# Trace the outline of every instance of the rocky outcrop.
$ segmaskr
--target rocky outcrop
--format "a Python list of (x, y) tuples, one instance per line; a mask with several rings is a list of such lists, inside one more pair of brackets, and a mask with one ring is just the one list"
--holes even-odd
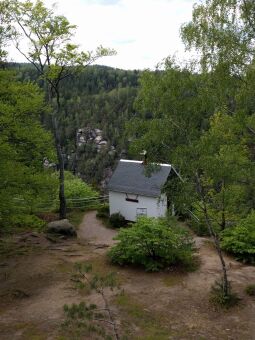
[(108, 151), (114, 154), (115, 150), (114, 146), (110, 146), (108, 141), (103, 138), (103, 131), (97, 128), (94, 129), (90, 128), (79, 128), (76, 135), (78, 148), (79, 146), (80, 148), (83, 144), (90, 143), (94, 144), (96, 147), (98, 152), (107, 148), (110, 150)]
[(68, 219), (65, 219), (61, 220), (55, 221), (48, 223), (46, 231), (47, 233), (61, 235), (68, 237), (76, 237), (77, 235), (77, 233), (74, 227), (69, 221)]

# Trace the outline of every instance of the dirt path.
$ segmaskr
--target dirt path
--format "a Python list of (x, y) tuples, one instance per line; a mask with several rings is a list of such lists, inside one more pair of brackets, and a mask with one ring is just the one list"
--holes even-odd
[(99, 245), (106, 245), (110, 246), (114, 244), (116, 242), (112, 239), (117, 233), (116, 231), (105, 227), (101, 221), (101, 220), (96, 218), (96, 212), (94, 211), (90, 211), (85, 214), (82, 222), (79, 227), (78, 234), (78, 238), (82, 240), (87, 240), (90, 244)]
[(73, 288), (70, 278), (73, 268), (74, 262), (83, 261), (92, 263), (96, 271), (102, 274), (113, 271), (117, 273), (124, 294), (117, 298), (114, 292), (109, 296), (115, 309), (119, 327), (129, 340), (143, 339), (178, 340), (200, 339), (217, 340), (255, 340), (255, 299), (246, 295), (243, 289), (249, 284), (255, 282), (255, 267), (244, 265), (226, 256), (228, 270), (234, 289), (242, 299), (240, 305), (228, 311), (215, 309), (208, 301), (208, 297), (211, 285), (220, 274), (218, 258), (212, 244), (205, 238), (195, 238), (201, 265), (197, 271), (190, 273), (174, 271), (163, 273), (147, 273), (142, 270), (129, 267), (122, 267), (113, 266), (107, 261), (106, 252), (114, 242), (112, 238), (116, 235), (116, 231), (104, 227), (101, 221), (96, 218), (96, 213), (92, 211), (85, 214), (82, 222), (79, 227), (77, 240), (63, 240), (56, 243), (51, 242), (41, 236), (24, 238), (17, 242), (17, 247), (21, 244), (29, 245), (30, 240), (36, 243), (35, 247), (23, 255), (16, 255), (0, 260), (0, 340), (73, 340), (73, 338), (65, 334), (60, 337), (61, 331), (61, 324), (64, 320), (63, 305), (92, 300), (94, 304), (101, 304), (95, 295), (81, 295), (81, 292)]

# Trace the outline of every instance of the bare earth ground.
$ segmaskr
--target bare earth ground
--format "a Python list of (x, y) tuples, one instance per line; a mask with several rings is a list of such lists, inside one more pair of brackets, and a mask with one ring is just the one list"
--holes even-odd
[(87, 212), (79, 228), (77, 240), (64, 240), (54, 243), (48, 240), (42, 235), (34, 233), (24, 233), (15, 237), (9, 241), (14, 250), (10, 257), (0, 258), (0, 339), (6, 340), (17, 339), (32, 340), (57, 339), (73, 339), (61, 333), (61, 324), (64, 320), (63, 305), (87, 301), (100, 304), (100, 298), (94, 294), (87, 296), (73, 288), (70, 278), (74, 263), (78, 261), (85, 261), (93, 264), (94, 269), (102, 274), (111, 271), (116, 271), (123, 290), (121, 294), (114, 292), (108, 295), (116, 315), (120, 333), (128, 339), (225, 339), (248, 340), (255, 339), (255, 298), (247, 296), (244, 292), (246, 285), (255, 282), (255, 267), (242, 265), (231, 258), (227, 257), (228, 270), (234, 289), (242, 299), (239, 305), (229, 310), (218, 310), (208, 302), (209, 291), (211, 285), (219, 275), (219, 262), (213, 246), (207, 239), (196, 237), (196, 242), (201, 265), (197, 271), (187, 274), (175, 271), (166, 273), (146, 273), (139, 269), (121, 268), (109, 264), (105, 253), (113, 243), (112, 238), (116, 232), (103, 226), (100, 220), (96, 219), (95, 212)]

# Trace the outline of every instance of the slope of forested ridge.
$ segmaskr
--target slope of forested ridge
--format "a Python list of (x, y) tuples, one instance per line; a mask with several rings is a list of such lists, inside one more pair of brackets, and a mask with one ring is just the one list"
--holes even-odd
[[(61, 142), (64, 147), (66, 156), (66, 168), (71, 170), (90, 183), (99, 184), (110, 174), (116, 160), (117, 159), (126, 155), (128, 147), (128, 142), (124, 132), (126, 122), (135, 116), (133, 104), (137, 94), (139, 71), (129, 71), (96, 65), (87, 67), (79, 74), (63, 81), (61, 85), (61, 116), (59, 120), (59, 130), (61, 137)], [(38, 77), (34, 68), (28, 64), (11, 64), (10, 66), (16, 68), (18, 80), (27, 81), (38, 81), (39, 85), (43, 87), (43, 83)], [(49, 116), (43, 116), (42, 119), (47, 128), (51, 129), (51, 124)]]

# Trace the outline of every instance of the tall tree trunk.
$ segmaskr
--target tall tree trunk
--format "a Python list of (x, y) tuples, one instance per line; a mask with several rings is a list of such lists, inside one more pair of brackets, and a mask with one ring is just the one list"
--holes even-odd
[(223, 179), (222, 184), (222, 213), (221, 230), (224, 230), (226, 226), (225, 208), (225, 182)]
[(204, 194), (204, 190), (201, 184), (200, 178), (198, 174), (198, 172), (196, 175), (198, 192), (201, 198), (202, 202), (202, 208), (206, 222), (207, 227), (210, 234), (213, 239), (216, 250), (220, 260), (222, 271), (223, 291), (224, 296), (228, 296), (230, 292), (229, 291), (229, 287), (230, 287), (228, 279), (226, 265), (222, 252), (220, 245), (220, 242), (217, 233), (215, 232), (208, 214), (208, 211), (206, 203), (206, 199)]
[(59, 167), (59, 218), (61, 219), (65, 219), (66, 217), (66, 203), (64, 185), (64, 160), (61, 146), (60, 141), (60, 139), (58, 131), (57, 121), (55, 116), (52, 117), (53, 121), (53, 127), (55, 140), (55, 144), (56, 148), (58, 161)]
[(220, 242), (218, 236), (215, 232), (211, 224), (208, 214), (206, 203), (203, 200), (203, 208), (207, 227), (212, 238), (213, 238), (216, 250), (220, 259), (222, 270), (223, 286), (223, 290), (224, 296), (228, 296), (229, 294), (229, 283), (227, 273), (226, 265), (222, 252), (220, 245)]
[(59, 180), (59, 219), (65, 219), (66, 217), (66, 201), (65, 197), (64, 176), (64, 159), (61, 146), (60, 138), (58, 130), (57, 117), (59, 116), (60, 108), (60, 97), (58, 88), (51, 82), (47, 80), (46, 87), (48, 94), (48, 101), (53, 108), (53, 102), (54, 94), (55, 94), (57, 102), (57, 108), (54, 112), (52, 116), (52, 126), (54, 137), (55, 145), (57, 153), (58, 162)]

